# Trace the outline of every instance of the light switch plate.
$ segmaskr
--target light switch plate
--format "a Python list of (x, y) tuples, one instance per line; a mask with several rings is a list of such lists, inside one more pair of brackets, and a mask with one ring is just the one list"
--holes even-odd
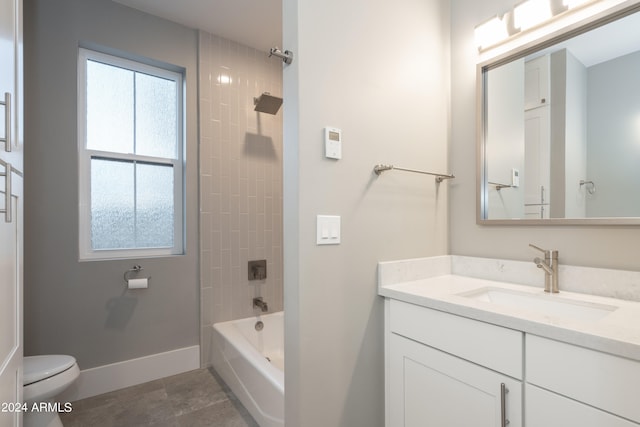
[(341, 217), (332, 215), (317, 215), (317, 245), (324, 245), (341, 244)]

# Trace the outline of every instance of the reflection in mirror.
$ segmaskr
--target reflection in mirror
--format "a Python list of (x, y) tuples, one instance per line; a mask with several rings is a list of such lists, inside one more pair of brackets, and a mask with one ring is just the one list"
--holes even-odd
[(636, 13), (498, 66), (482, 66), (483, 98), (482, 148), (483, 158), (479, 203), (480, 220), (628, 218), (627, 223), (640, 223), (640, 203), (640, 13)]

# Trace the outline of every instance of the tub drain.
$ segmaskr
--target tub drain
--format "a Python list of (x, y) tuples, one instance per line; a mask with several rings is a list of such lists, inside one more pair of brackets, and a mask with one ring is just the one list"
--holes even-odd
[(255, 330), (257, 331), (261, 331), (264, 327), (264, 323), (261, 321), (257, 321), (255, 325)]

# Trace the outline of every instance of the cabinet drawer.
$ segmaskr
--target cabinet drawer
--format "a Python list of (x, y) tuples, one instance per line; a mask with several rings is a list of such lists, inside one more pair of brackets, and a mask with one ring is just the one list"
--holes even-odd
[(527, 382), (629, 419), (635, 422), (640, 422), (640, 405), (638, 405), (638, 393), (640, 381), (640, 362), (532, 335), (526, 335), (526, 362)]
[(637, 427), (637, 424), (570, 399), (528, 384), (525, 388), (526, 403), (525, 422), (526, 427), (564, 427), (569, 426), (592, 427)]
[(390, 328), (392, 332), (422, 343), (518, 379), (522, 379), (523, 332), (513, 330), (419, 306), (391, 299), (390, 308)]

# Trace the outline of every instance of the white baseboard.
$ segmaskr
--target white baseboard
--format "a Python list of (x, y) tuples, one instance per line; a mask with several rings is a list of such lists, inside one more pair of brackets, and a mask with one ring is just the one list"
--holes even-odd
[(181, 373), (200, 368), (200, 346), (193, 346), (111, 364), (83, 370), (76, 382), (58, 397), (58, 402), (71, 402), (127, 387)]

